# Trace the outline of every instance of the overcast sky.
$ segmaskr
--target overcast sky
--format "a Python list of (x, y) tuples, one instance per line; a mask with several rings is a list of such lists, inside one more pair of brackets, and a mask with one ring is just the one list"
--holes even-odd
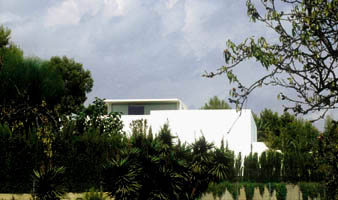
[[(245, 0), (105, 0), (32, 0), (28, 1), (16, 0), (0, 0), (0, 23), (12, 29), (12, 41), (20, 46), (24, 51), (26, 56), (37, 56), (44, 59), (48, 59), (52, 56), (66, 56), (74, 59), (91, 71), (94, 82), (93, 90), (88, 96), (88, 101), (92, 101), (96, 97), (111, 99), (140, 98), (179, 98), (190, 108), (199, 108), (211, 97), (216, 95), (224, 99), (228, 99), (228, 92), (231, 86), (224, 76), (211, 79), (202, 78), (204, 71), (213, 71), (225, 64), (222, 54), (227, 39), (239, 42), (250, 36), (263, 36), (274, 40), (274, 35), (264, 25), (251, 23), (246, 14)], [(262, 88), (251, 95), (247, 107), (257, 113), (266, 108), (270, 108), (275, 111), (281, 111), (281, 103), (276, 99), (277, 91), (273, 88)], [(248, 82), (253, 81), (264, 72), (253, 61), (241, 65), (240, 77)]]

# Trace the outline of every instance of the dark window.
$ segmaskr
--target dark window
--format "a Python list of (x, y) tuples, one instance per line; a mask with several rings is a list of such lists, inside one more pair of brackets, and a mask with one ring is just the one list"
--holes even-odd
[(138, 105), (129, 105), (128, 108), (128, 115), (144, 115), (144, 106)]

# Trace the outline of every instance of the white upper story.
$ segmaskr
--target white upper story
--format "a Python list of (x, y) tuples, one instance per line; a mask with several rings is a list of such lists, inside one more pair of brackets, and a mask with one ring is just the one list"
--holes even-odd
[(160, 110), (183, 110), (187, 109), (187, 105), (183, 104), (181, 100), (177, 99), (108, 99), (104, 101), (106, 102), (108, 113), (111, 112), (118, 112), (122, 114), (123, 115), (149, 115), (151, 111)]

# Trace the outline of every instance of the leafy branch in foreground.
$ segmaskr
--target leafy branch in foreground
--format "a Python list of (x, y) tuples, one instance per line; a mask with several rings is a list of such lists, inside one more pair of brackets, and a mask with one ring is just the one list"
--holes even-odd
[[(322, 111), (320, 118), (325, 116), (326, 112), (329, 110), (338, 108), (338, 79), (336, 74), (338, 70), (337, 60), (338, 58), (338, 0), (321, 0), (315, 1), (307, 0), (297, 1), (283, 0), (279, 1), (269, 0), (260, 1), (263, 7), (259, 12), (252, 0), (247, 0), (247, 11), (248, 15), (253, 22), (257, 21), (263, 23), (270, 29), (275, 32), (279, 40), (276, 42), (268, 42), (266, 38), (261, 37), (256, 40), (252, 37), (237, 45), (229, 40), (224, 55), (226, 66), (221, 67), (215, 72), (210, 72), (203, 75), (206, 77), (212, 77), (223, 74), (226, 74), (230, 82), (237, 85), (230, 92), (231, 97), (229, 102), (237, 104), (238, 108), (242, 108), (243, 104), (247, 101), (248, 95), (257, 88), (264, 85), (277, 86), (288, 89), (294, 94), (279, 93), (277, 98), (291, 103), (283, 106), (285, 111), (291, 110), (296, 114), (306, 114), (314, 112)], [(242, 83), (234, 72), (240, 65), (239, 64), (251, 59), (256, 60), (267, 71), (259, 79), (254, 81), (251, 85), (247, 86)]]

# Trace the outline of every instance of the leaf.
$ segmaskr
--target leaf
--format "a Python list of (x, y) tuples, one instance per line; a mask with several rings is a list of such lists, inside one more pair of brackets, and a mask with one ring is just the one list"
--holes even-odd
[(277, 96), (277, 99), (280, 100), (281, 99), (281, 95), (280, 92)]

